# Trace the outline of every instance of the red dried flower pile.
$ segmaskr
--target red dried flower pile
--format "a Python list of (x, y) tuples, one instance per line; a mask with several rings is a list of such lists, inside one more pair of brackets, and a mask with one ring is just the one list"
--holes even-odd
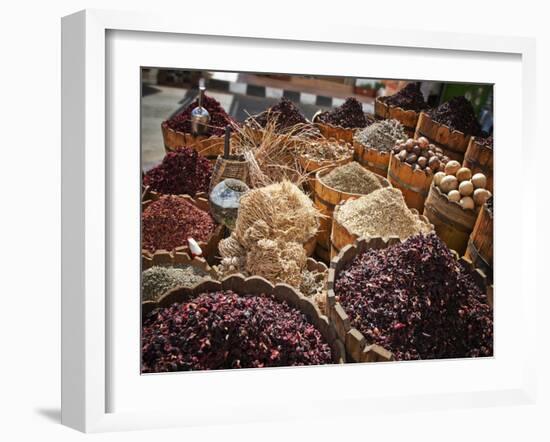
[(160, 193), (167, 194), (187, 194), (193, 196), (200, 192), (208, 192), (212, 171), (212, 166), (208, 160), (202, 156), (194, 149), (187, 147), (181, 147), (175, 151), (167, 153), (162, 162), (157, 166), (147, 172), (143, 179), (143, 184)]
[[(210, 115), (210, 121), (206, 132), (208, 136), (223, 136), (225, 133), (225, 127), (228, 125), (237, 125), (236, 121), (226, 112), (217, 100), (205, 94), (203, 98), (203, 107), (206, 108)], [(176, 131), (186, 133), (192, 133), (191, 124), (191, 116), (192, 110), (198, 106), (198, 98), (181, 112), (165, 122), (167, 126)]]
[(402, 243), (380, 250), (369, 250), (355, 257), (348, 267), (339, 273), (335, 285), (335, 293), (354, 326), (364, 335), (369, 343), (376, 343), (392, 352), (397, 360), (455, 358), (489, 356), (493, 355), (493, 320), (492, 309), (487, 303), (487, 297), (476, 285), (471, 275), (453, 256), (445, 244), (434, 233), (426, 236), (419, 235), (411, 238)]
[(331, 348), (319, 332), (300, 311), (267, 295), (242, 296), (229, 291), (202, 294), (189, 301), (152, 311), (144, 320), (142, 332), (142, 372), (148, 373), (174, 371), (314, 365), (332, 363)]
[(186, 245), (189, 237), (199, 241), (207, 241), (217, 226), (210, 214), (198, 208), (186, 199), (180, 196), (164, 195), (147, 206), (142, 213), (142, 248), (151, 252), (162, 249), (171, 251), (177, 247)]

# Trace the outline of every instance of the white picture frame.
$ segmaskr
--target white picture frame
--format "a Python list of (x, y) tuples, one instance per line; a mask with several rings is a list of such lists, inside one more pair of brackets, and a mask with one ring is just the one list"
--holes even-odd
[[(244, 370), (240, 373), (194, 373), (193, 383), (203, 389), (215, 384), (227, 389), (226, 394), (236, 394), (230, 388), (246, 378), (249, 385), (240, 397), (232, 400), (232, 412), (228, 412), (222, 393), (206, 416), (201, 399), (191, 394), (194, 410), (174, 409), (112, 407), (109, 396), (117, 387), (112, 379), (122, 379), (113, 363), (118, 342), (113, 323), (121, 319), (108, 292), (118, 283), (111, 283), (110, 266), (117, 258), (120, 248), (110, 249), (110, 244), (118, 240), (114, 204), (127, 194), (116, 182), (121, 158), (109, 151), (109, 144), (118, 138), (114, 130), (108, 131), (108, 121), (117, 117), (115, 108), (109, 107), (112, 82), (116, 83), (117, 73), (109, 70), (109, 64), (121, 54), (109, 40), (109, 35), (130, 35), (162, 45), (163, 38), (175, 45), (187, 36), (200, 46), (201, 39), (217, 38), (216, 44), (223, 44), (223, 37), (231, 38), (237, 48), (249, 46), (280, 49), (297, 47), (325, 51), (337, 44), (340, 51), (375, 50), (402, 50), (395, 57), (404, 57), (408, 51), (421, 50), (435, 59), (446, 54), (466, 54), (483, 63), (485, 53), (509, 57), (521, 71), (520, 89), (513, 94), (521, 108), (521, 118), (512, 128), (502, 111), (502, 104), (495, 100), (495, 132), (515, 136), (510, 140), (502, 139), (502, 147), (516, 139), (521, 146), (521, 157), (525, 168), (534, 160), (535, 45), (533, 39), (457, 34), (339, 27), (328, 29), (310, 26), (288, 29), (266, 22), (235, 27), (228, 21), (188, 22), (183, 28), (178, 16), (87, 10), (62, 18), (62, 405), (62, 423), (85, 432), (209, 424), (213, 419), (217, 422), (248, 422), (295, 417), (299, 411), (307, 417), (299, 401), (286, 405), (255, 396), (268, 379), (284, 378), (289, 385), (307, 385), (312, 374), (330, 379), (340, 367), (307, 368), (308, 377), (302, 369), (265, 370)], [(360, 399), (370, 396), (359, 387), (355, 396), (349, 397), (335, 390), (308, 398), (312, 415), (328, 417), (335, 414), (365, 415), (375, 410), (404, 410), (412, 406), (425, 409), (464, 407), (505, 403), (533, 403), (535, 394), (534, 359), (524, 358), (501, 378), (495, 375), (495, 382), (485, 390), (474, 382), (471, 389), (457, 381), (455, 393), (439, 392), (438, 384), (424, 394), (415, 391), (377, 390), (373, 384), (369, 394), (377, 394), (376, 406)], [(534, 223), (536, 192), (522, 185), (515, 189), (500, 178), (496, 168), (496, 180), (506, 196), (497, 207), (495, 245), (497, 263), (495, 304), (498, 309), (500, 324), (506, 324), (508, 304), (498, 298), (504, 291), (507, 266), (505, 250), (498, 247), (498, 219), (521, 220), (520, 235), (525, 240)], [(495, 361), (473, 367), (461, 361), (437, 361), (419, 364), (357, 365), (346, 368), (346, 377), (351, 383), (368, 369), (369, 376), (402, 375), (405, 370), (411, 373), (440, 371), (445, 378), (464, 370), (479, 370), (486, 376), (494, 369), (507, 370), (511, 352), (505, 346), (514, 345), (505, 325), (495, 335), (502, 340), (501, 353), (495, 352)], [(535, 244), (526, 242), (514, 251), (522, 269), (521, 278), (508, 290), (519, 289), (517, 308), (524, 313), (515, 320), (523, 329), (527, 342), (523, 343), (522, 352), (534, 354), (535, 310), (528, 306), (537, 304), (534, 271), (524, 264), (528, 255), (535, 256)], [(178, 376), (155, 376), (143, 390), (152, 389), (160, 395), (163, 388), (172, 388), (186, 380)], [(409, 70), (395, 68), (393, 78), (415, 78), (413, 69), (419, 69), (412, 56)], [(215, 65), (201, 67), (233, 70), (244, 61), (227, 59)], [(503, 171), (511, 165), (505, 149), (497, 153), (497, 168)], [(508, 199), (520, 200), (519, 215), (507, 217)], [(135, 50), (128, 49), (128, 67), (130, 73), (139, 61)], [(330, 73), (341, 73), (341, 63), (326, 63)], [(290, 72), (284, 60), (278, 60), (280, 67), (272, 72)], [(184, 56), (173, 67), (191, 68)], [(120, 392), (131, 400), (130, 383)], [(163, 60), (161, 46), (155, 47), (156, 60)], [(139, 127), (139, 120), (128, 118), (129, 127)], [(136, 307), (129, 307), (128, 317), (140, 309), (136, 297)], [(255, 61), (269, 69), (269, 59)], [(291, 72), (310, 74), (302, 67)]]

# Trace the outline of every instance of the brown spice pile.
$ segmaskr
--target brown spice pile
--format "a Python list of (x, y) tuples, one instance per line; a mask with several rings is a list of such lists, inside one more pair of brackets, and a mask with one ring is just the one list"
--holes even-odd
[(353, 147), (349, 144), (342, 141), (321, 139), (313, 139), (305, 141), (297, 147), (297, 153), (309, 160), (318, 162), (329, 161), (337, 161), (353, 157)]
[(379, 180), (375, 174), (362, 167), (358, 162), (352, 162), (345, 165), (341, 166), (335, 168), (322, 178), (324, 184), (339, 191), (358, 194), (368, 194), (382, 187)]
[(207, 241), (216, 227), (216, 223), (210, 214), (198, 208), (183, 197), (171, 195), (165, 195), (148, 205), (142, 213), (142, 249), (152, 251), (164, 249), (170, 251), (177, 247), (186, 245), (189, 237), (199, 241)]
[(431, 226), (423, 222), (407, 207), (402, 194), (398, 189), (387, 187), (375, 191), (367, 195), (354, 200), (348, 200), (335, 211), (334, 217), (337, 222), (343, 226), (351, 233), (361, 237), (381, 237), (385, 239), (391, 236), (397, 236), (402, 240), (419, 233), (427, 233), (431, 231)]

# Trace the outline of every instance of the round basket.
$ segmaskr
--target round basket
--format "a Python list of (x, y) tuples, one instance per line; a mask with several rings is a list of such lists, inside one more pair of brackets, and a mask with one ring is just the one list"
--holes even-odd
[(375, 116), (384, 119), (394, 119), (400, 122), (408, 136), (411, 137), (414, 135), (420, 114), (421, 113), (413, 110), (406, 110), (396, 106), (392, 106), (385, 103), (383, 97), (377, 97), (374, 104)]
[[(191, 134), (172, 130), (167, 124), (167, 122), (163, 122), (161, 125), (165, 149), (167, 153), (183, 146), (189, 147), (193, 147), (196, 151), (214, 163), (219, 155), (223, 155), (224, 145), (224, 136), (195, 136)], [(231, 136), (231, 140), (233, 143), (234, 132)]]
[[(335, 208), (330, 239), (331, 243), (331, 259), (338, 255), (341, 250), (346, 246), (354, 243), (359, 239), (358, 235), (352, 233), (345, 227), (337, 221), (336, 216), (339, 209), (345, 201), (338, 204)], [(426, 217), (422, 215), (415, 209), (410, 209), (414, 216), (422, 223), (430, 226), (433, 231), (434, 227)], [(366, 240), (374, 239), (376, 237), (365, 237)]]
[(463, 162), (464, 158), (471, 136), (460, 131), (452, 129), (445, 125), (437, 123), (425, 112), (421, 112), (418, 121), (414, 137), (418, 138), (422, 136), (426, 138), (432, 143), (441, 148), (446, 156), (461, 163)]
[(148, 301), (142, 303), (142, 317), (159, 307), (167, 307), (175, 303), (181, 303), (202, 293), (213, 292), (223, 290), (230, 290), (242, 296), (251, 295), (271, 295), (279, 302), (283, 302), (305, 314), (307, 318), (319, 331), (330, 346), (332, 351), (334, 363), (344, 363), (346, 359), (344, 346), (338, 337), (332, 325), (313, 302), (292, 287), (286, 284), (273, 285), (263, 278), (256, 276), (246, 278), (239, 274), (226, 277), (222, 281), (206, 280), (191, 288), (182, 287), (174, 289), (168, 292), (156, 302)]
[[(352, 244), (345, 246), (340, 252), (338, 256), (332, 259), (329, 271), (327, 285), (327, 301), (326, 314), (334, 325), (337, 335), (345, 344), (347, 355), (355, 362), (382, 362), (395, 360), (391, 352), (376, 344), (370, 344), (362, 333), (356, 328), (351, 326), (351, 322), (343, 307), (337, 300), (334, 287), (337, 276), (356, 256), (370, 249), (383, 249), (400, 242), (399, 238), (391, 237), (386, 240), (379, 238), (373, 238), (369, 240), (363, 238)], [(460, 258), (455, 254), (458, 261), (465, 265), (480, 288), (487, 293), (489, 307), (493, 308), (493, 287), (489, 285), (484, 272), (474, 267), (471, 261), (465, 258)]]
[(434, 226), (437, 234), (447, 245), (451, 249), (456, 251), (459, 255), (463, 255), (466, 250), (467, 244), (475, 224), (478, 212), (471, 209), (463, 209), (458, 202), (450, 201), (446, 194), (442, 193), (437, 186), (432, 185), (425, 203), (423, 215), (427, 217)]
[(428, 196), (431, 183), (433, 179), (433, 174), (428, 174), (422, 170), (415, 169), (409, 164), (399, 160), (396, 156), (392, 154), (390, 159), (387, 177), (392, 186), (400, 189), (403, 194), (406, 203), (409, 208), (422, 212), (424, 208), (425, 201)]
[[(315, 176), (313, 200), (315, 205), (323, 216), (320, 219), (320, 224), (317, 236), (317, 245), (316, 252), (317, 256), (326, 262), (330, 261), (330, 235), (332, 224), (332, 218), (335, 206), (342, 201), (349, 199), (354, 199), (363, 196), (363, 194), (349, 193), (340, 191), (328, 186), (322, 181), (322, 177), (331, 171), (335, 167), (328, 167), (317, 172)], [(382, 187), (390, 187), (390, 181), (378, 175), (375, 175), (378, 179)]]
[[(217, 257), (217, 249), (219, 241), (223, 238), (225, 230), (224, 225), (217, 225), (215, 229), (207, 241), (198, 241), (199, 246), (203, 252), (203, 256), (209, 264), (215, 264)], [(208, 198), (200, 197), (193, 198), (188, 195), (176, 195), (185, 199), (196, 207), (210, 214)], [(182, 252), (190, 255), (188, 244), (182, 244), (181, 246), (174, 248), (175, 249), (167, 252), (175, 253)], [(154, 254), (159, 252), (160, 250), (152, 251), (142, 249), (142, 256), (153, 256)], [(142, 211), (155, 200), (153, 199), (149, 199), (142, 202)]]
[(353, 143), (354, 151), (354, 160), (360, 163), (364, 167), (373, 172), (385, 178), (387, 177), (391, 153), (392, 152), (379, 151), (376, 149), (366, 146), (354, 139)]
[[(328, 160), (318, 161), (310, 158), (304, 155), (298, 155), (298, 162), (302, 168), (308, 175), (307, 183), (311, 192), (314, 188), (315, 179), (316, 172), (325, 168), (335, 167), (343, 165), (353, 161), (352, 144), (346, 143), (349, 147), (350, 153), (349, 157), (347, 157), (337, 160)], [(341, 140), (331, 139), (331, 141), (336, 141), (341, 142)]]
[(487, 184), (486, 188), (493, 194), (493, 149), (483, 144), (479, 143), (477, 137), (471, 137), (471, 138), (464, 156), (463, 167), (471, 168), (472, 174), (479, 173), (483, 173), (487, 178)]

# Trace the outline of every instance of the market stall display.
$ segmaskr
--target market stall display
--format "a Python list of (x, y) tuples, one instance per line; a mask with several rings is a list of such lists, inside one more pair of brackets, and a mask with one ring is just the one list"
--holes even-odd
[(328, 315), (333, 321), (338, 335), (345, 341), (348, 354), (356, 361), (435, 359), (470, 357), (487, 357), (493, 355), (493, 313), (487, 293), (487, 285), (483, 273), (475, 271), (468, 261), (456, 257), (434, 233), (427, 235), (416, 235), (401, 243), (396, 239), (390, 242), (361, 240), (355, 246), (347, 246), (334, 262), (334, 271), (329, 274), (327, 303)]
[(375, 122), (373, 117), (364, 113), (362, 104), (353, 97), (348, 97), (341, 106), (336, 107), (330, 111), (321, 112), (315, 115), (314, 122), (320, 130), (325, 138), (333, 138), (341, 140), (351, 144), (353, 140), (354, 133), (357, 129), (361, 129), (366, 127)]
[(352, 162), (345, 165), (324, 169), (317, 172), (315, 181), (313, 198), (315, 205), (321, 214), (319, 230), (317, 236), (316, 255), (327, 262), (330, 260), (330, 236), (332, 224), (332, 218), (335, 206), (342, 201), (353, 198), (358, 198), (380, 188), (390, 186), (389, 182), (381, 176), (375, 174), (364, 168), (358, 162)]
[(272, 285), (263, 278), (255, 277), (246, 279), (239, 275), (235, 275), (220, 282), (208, 281), (191, 288), (180, 287), (169, 292), (154, 305), (144, 305), (143, 311), (144, 319), (142, 331), (142, 373), (214, 369), (316, 365), (334, 363), (341, 363), (345, 361), (344, 347), (326, 318), (313, 303), (291, 288), (285, 285)]
[(314, 365), (346, 362), (367, 362), (492, 356), (493, 350), (493, 259), (493, 137), (482, 131), (471, 104), (461, 96), (430, 109), (418, 83), (403, 82), (406, 86), (395, 94), (375, 100), (376, 119), (364, 112), (362, 103), (352, 97), (308, 120), (303, 114), (314, 110), (284, 98), (268, 108), (237, 123), (216, 100), (206, 94), (161, 124), (167, 152), (161, 162), (142, 174), (141, 245), (142, 373), (194, 370)]
[(409, 208), (422, 212), (424, 208), (424, 203), (428, 195), (429, 189), (435, 172), (443, 170), (449, 158), (444, 155), (442, 150), (432, 144), (424, 137), (416, 139), (409, 138), (403, 143), (397, 144), (392, 150), (388, 172), (388, 179), (391, 184), (402, 191), (406, 202)]
[(394, 119), (400, 122), (403, 126), (406, 133), (409, 137), (413, 136), (416, 128), (420, 113), (429, 107), (425, 101), (420, 89), (420, 83), (412, 82), (393, 95), (378, 97), (375, 102), (375, 113), (376, 117), (384, 119)]
[(434, 229), (426, 217), (419, 215), (417, 211), (408, 208), (401, 192), (397, 188), (384, 187), (359, 198), (341, 202), (335, 208), (330, 239), (331, 243), (331, 258), (335, 257), (344, 246), (352, 244), (359, 238), (371, 239), (380, 237), (385, 240), (391, 237), (397, 237), (402, 240), (420, 233), (428, 233)]
[(392, 150), (396, 144), (407, 139), (407, 135), (401, 123), (394, 119), (379, 121), (363, 129), (356, 132), (353, 139), (354, 153), (354, 159), (364, 167), (386, 178)]
[(471, 103), (464, 97), (455, 97), (428, 112), (422, 112), (419, 117), (415, 133), (416, 138), (423, 136), (429, 139), (430, 142), (443, 149), (444, 154), (450, 158), (458, 161), (462, 163), (471, 136), (481, 136), (481, 129), (476, 117)]

